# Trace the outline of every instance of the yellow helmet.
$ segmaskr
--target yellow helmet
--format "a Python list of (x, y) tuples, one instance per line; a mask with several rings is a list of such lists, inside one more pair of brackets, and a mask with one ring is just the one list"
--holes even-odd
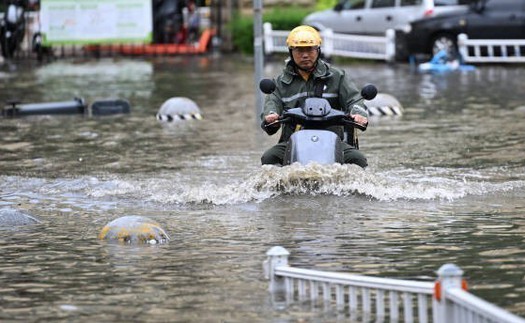
[(303, 25), (295, 28), (290, 32), (287, 38), (286, 43), (289, 48), (294, 47), (301, 47), (320, 46), (322, 42), (321, 36), (318, 31), (314, 28), (310, 26)]

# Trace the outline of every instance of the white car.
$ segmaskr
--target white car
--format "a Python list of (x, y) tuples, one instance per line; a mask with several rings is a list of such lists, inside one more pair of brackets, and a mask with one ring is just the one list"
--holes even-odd
[(371, 35), (384, 35), (387, 29), (404, 29), (411, 21), (422, 18), (433, 16), (440, 13), (466, 8), (469, 0), (342, 0), (332, 9), (315, 12), (309, 15), (303, 20), (303, 24), (310, 25), (319, 30), (331, 29), (336, 33)]

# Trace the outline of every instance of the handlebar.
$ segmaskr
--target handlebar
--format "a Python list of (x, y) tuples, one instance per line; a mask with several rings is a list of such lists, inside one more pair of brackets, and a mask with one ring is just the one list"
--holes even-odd
[(291, 122), (292, 118), (288, 117), (279, 116), (277, 120), (273, 122), (266, 124), (264, 124), (264, 127), (270, 127), (274, 125), (282, 123), (282, 124), (286, 124)]
[(364, 131), (367, 129), (367, 125), (362, 125), (358, 123), (357, 123), (352, 119), (348, 117), (341, 119), (344, 121), (345, 125), (352, 126), (362, 131)]
[[(367, 125), (362, 125), (360, 124), (355, 122), (352, 118), (348, 116), (345, 116), (340, 119), (341, 121), (341, 125), (351, 126), (356, 128), (362, 131), (364, 131), (367, 129)], [(293, 118), (291, 117), (286, 117), (280, 116), (277, 120), (273, 122), (268, 124), (264, 124), (264, 127), (267, 128), (277, 124), (287, 124), (292, 123)]]

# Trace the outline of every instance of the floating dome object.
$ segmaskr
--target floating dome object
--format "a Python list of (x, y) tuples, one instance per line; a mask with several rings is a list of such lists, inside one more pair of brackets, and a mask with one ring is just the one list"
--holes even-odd
[(39, 219), (16, 209), (10, 208), (2, 208), (0, 211), (0, 227), (4, 227), (4, 228), (16, 226), (20, 226), (41, 223)]
[(100, 240), (104, 240), (112, 242), (116, 242), (134, 244), (152, 244), (167, 243), (170, 238), (157, 222), (146, 217), (138, 216), (125, 216), (116, 219), (107, 224), (101, 231), (98, 236)]
[(399, 116), (403, 115), (403, 108), (401, 104), (394, 96), (384, 93), (378, 93), (376, 97), (372, 100), (365, 100), (364, 102), (367, 107), (370, 116)]
[(196, 103), (192, 100), (188, 98), (184, 97), (173, 97), (164, 102), (161, 106), (157, 114), (157, 120), (164, 122), (171, 122), (181, 120), (189, 120), (193, 119), (200, 120), (202, 119), (200, 109)]

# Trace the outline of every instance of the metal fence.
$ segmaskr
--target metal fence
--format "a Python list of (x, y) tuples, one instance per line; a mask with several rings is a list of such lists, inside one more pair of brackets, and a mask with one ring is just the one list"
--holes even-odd
[(493, 39), (469, 39), (466, 34), (460, 34), (458, 37), (458, 49), (464, 61), (470, 63), (525, 63), (525, 39), (511, 39), (507, 40)]
[[(394, 30), (387, 30), (384, 37), (380, 36), (367, 36), (359, 35), (339, 34), (333, 33), (332, 29), (327, 29), (320, 32), (323, 38), (322, 51), (326, 57), (336, 56), (369, 59), (391, 61), (395, 60), (395, 34)], [(267, 22), (263, 24), (264, 36), (264, 48), (265, 54), (270, 54), (275, 52), (288, 53), (288, 49), (286, 45), (286, 39), (289, 31), (273, 30), (271, 24)]]
[[(334, 33), (331, 29), (326, 29), (320, 32), (323, 38), (322, 51), (326, 57), (336, 56), (366, 59), (383, 60), (389, 62), (395, 61), (396, 56), (396, 42), (395, 31), (391, 29), (387, 30), (384, 37), (380, 36), (370, 36), (343, 34)], [(521, 39), (508, 40), (488, 39), (468, 39), (468, 35), (460, 34), (457, 41), (459, 50), (465, 63), (525, 63), (525, 40)], [(276, 52), (287, 53), (286, 38), (290, 31), (273, 30), (271, 24), (267, 22), (263, 25), (264, 33), (264, 50), (267, 55)]]
[(266, 278), (270, 280), (269, 290), (273, 294), (283, 293), (287, 301), (319, 301), (329, 305), (335, 305), (339, 311), (348, 310), (351, 316), (361, 316), (366, 322), (373, 318), (377, 321), (389, 320), (398, 321), (402, 310), (404, 322), (469, 323), (485, 322), (504, 323), (525, 323), (524, 319), (466, 292), (466, 283), (462, 276), (463, 272), (460, 268), (452, 264), (445, 264), (438, 271), (438, 279), (434, 282), (427, 282), (373, 277), (351, 274), (327, 272), (289, 267), (288, 262), (289, 252), (282, 247), (277, 246), (270, 249), (267, 253), (268, 258), (263, 265)]

